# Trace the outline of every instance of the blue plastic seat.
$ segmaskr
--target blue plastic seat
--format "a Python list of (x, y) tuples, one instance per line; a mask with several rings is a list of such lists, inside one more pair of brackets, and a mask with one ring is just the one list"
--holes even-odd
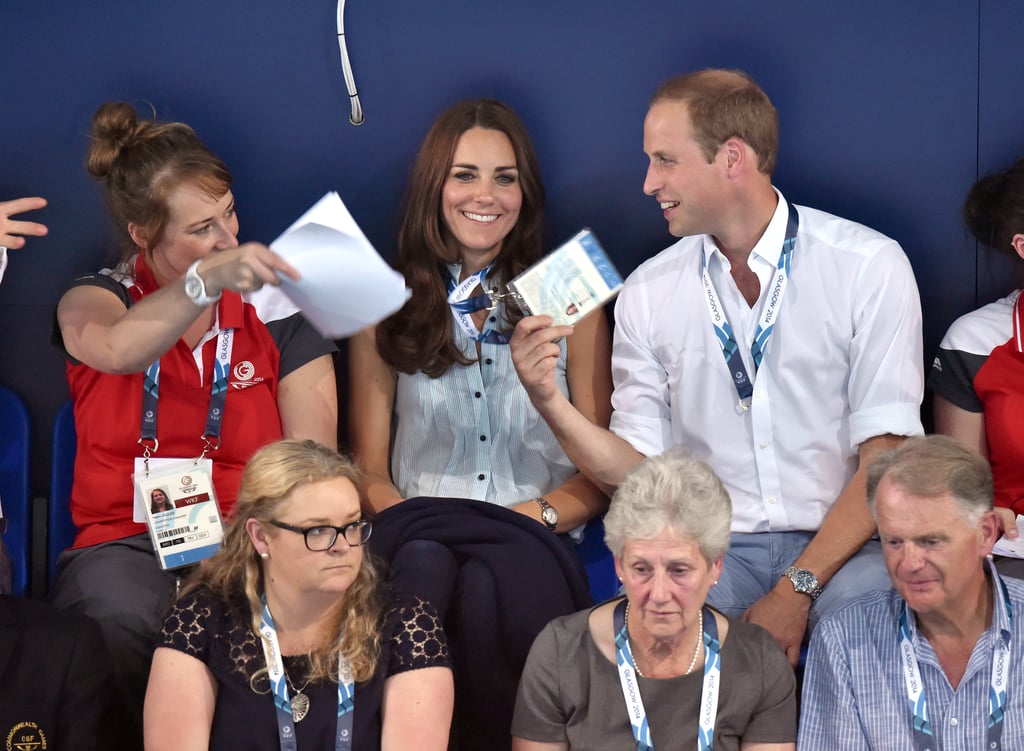
[(603, 516), (590, 520), (585, 528), (583, 541), (575, 548), (584, 565), (592, 597), (597, 604), (615, 596), (620, 586), (614, 568), (614, 559), (604, 540)]
[(56, 566), (57, 558), (63, 550), (71, 546), (77, 533), (70, 511), (70, 497), (74, 474), (74, 465), (77, 448), (77, 439), (72, 402), (69, 400), (64, 403), (58, 412), (54, 425), (52, 439), (50, 494), (48, 502), (47, 549), (47, 586), (51, 588), (56, 575)]
[(28, 413), (22, 400), (10, 390), (0, 385), (0, 503), (8, 525), (3, 540), (11, 558), (13, 594), (21, 596), (28, 592), (31, 543), (31, 504), (29, 452), (30, 440)]

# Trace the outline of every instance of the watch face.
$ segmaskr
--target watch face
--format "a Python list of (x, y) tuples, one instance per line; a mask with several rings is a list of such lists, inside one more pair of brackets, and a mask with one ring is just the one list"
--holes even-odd
[(558, 521), (558, 515), (556, 510), (551, 507), (545, 507), (542, 511), (542, 518), (547, 525), (556, 525)]
[(794, 582), (800, 591), (810, 591), (813, 587), (810, 576), (804, 572), (794, 573), (793, 578)]
[(810, 571), (796, 569), (786, 572), (793, 583), (795, 591), (805, 594), (815, 594), (818, 590), (818, 583), (816, 578)]
[(196, 277), (188, 276), (185, 281), (185, 291), (188, 296), (193, 299), (197, 299), (203, 296), (203, 285), (202, 280)]

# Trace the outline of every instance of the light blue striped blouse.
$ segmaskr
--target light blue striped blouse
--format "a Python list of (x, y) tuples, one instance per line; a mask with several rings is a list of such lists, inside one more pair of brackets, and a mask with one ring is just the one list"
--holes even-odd
[[(393, 479), (402, 497), (431, 496), (471, 498), (508, 506), (555, 489), (576, 472), (547, 425), (533, 407), (515, 372), (508, 346), (482, 343), (480, 361), (467, 366), (454, 365), (436, 380), (420, 372), (410, 375), (399, 372), (394, 409), (396, 423), (391, 462)], [(469, 358), (476, 358), (476, 344), (456, 325), (452, 325), (453, 335), (461, 351)], [(563, 339), (556, 377), (558, 388), (568, 395), (566, 372), (566, 345)]]

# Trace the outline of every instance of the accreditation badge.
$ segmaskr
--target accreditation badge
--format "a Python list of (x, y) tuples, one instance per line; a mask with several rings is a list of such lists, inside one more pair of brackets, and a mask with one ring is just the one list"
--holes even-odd
[(162, 569), (169, 570), (193, 564), (211, 556), (222, 546), (223, 526), (212, 483), (212, 461), (205, 459), (197, 462), (193, 459), (164, 459), (157, 463), (150, 457), (148, 473), (137, 471), (134, 480), (137, 512), (141, 503), (155, 552)]

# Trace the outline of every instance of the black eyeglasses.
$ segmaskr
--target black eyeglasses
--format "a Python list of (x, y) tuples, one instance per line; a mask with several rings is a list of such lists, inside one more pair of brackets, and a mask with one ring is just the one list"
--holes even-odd
[(372, 521), (361, 519), (343, 526), (322, 525), (311, 527), (300, 527), (273, 520), (269, 522), (277, 527), (304, 535), (305, 544), (308, 550), (315, 552), (327, 550), (333, 546), (340, 534), (350, 546), (361, 546), (369, 540), (372, 532)]

